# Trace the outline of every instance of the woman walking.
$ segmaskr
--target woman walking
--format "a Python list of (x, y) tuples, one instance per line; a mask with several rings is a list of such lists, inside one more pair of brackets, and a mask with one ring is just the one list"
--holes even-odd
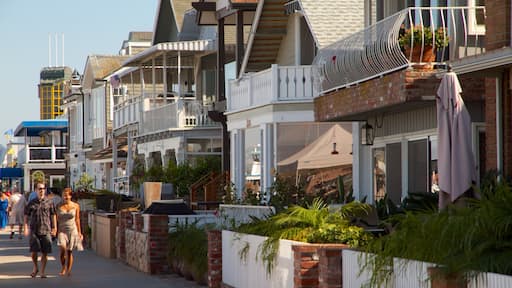
[(7, 195), (2, 191), (0, 191), (0, 230), (4, 230), (8, 223), (8, 213), (9, 199)]
[(62, 195), (63, 203), (57, 208), (58, 235), (57, 239), (60, 250), (60, 260), (62, 267), (60, 274), (70, 276), (73, 263), (73, 256), (72, 251), (76, 250), (80, 251), (83, 250), (82, 241), (82, 237), (80, 225), (80, 208), (78, 204), (71, 201), (72, 192), (70, 188), (65, 188)]

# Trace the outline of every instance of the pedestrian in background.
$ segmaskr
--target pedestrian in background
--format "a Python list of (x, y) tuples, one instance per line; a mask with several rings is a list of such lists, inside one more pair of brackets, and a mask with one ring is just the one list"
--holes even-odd
[(30, 235), (30, 249), (33, 265), (33, 269), (30, 275), (33, 279), (39, 273), (38, 261), (38, 253), (41, 252), (41, 278), (46, 278), (45, 270), (47, 261), (47, 255), (52, 252), (51, 236), (56, 234), (57, 228), (55, 208), (52, 201), (46, 198), (46, 188), (44, 183), (38, 183), (36, 187), (38, 197), (30, 201), (25, 209), (25, 223), (24, 227), (26, 236)]
[(10, 239), (13, 239), (15, 234), (15, 226), (18, 225), (18, 239), (22, 239), (22, 235), (24, 219), (24, 210), (26, 205), (26, 201), (24, 196), (14, 187), (13, 192), (10, 198), (9, 205), (9, 222), (11, 229)]
[(72, 267), (74, 261), (72, 252), (74, 250), (83, 251), (82, 241), (83, 237), (81, 233), (80, 220), (80, 205), (72, 201), (72, 190), (69, 188), (65, 188), (62, 195), (63, 201), (57, 210), (58, 232), (58, 245), (60, 248), (60, 259), (62, 267), (60, 274), (70, 276)]
[(9, 199), (5, 192), (1, 191), (0, 192), (0, 230), (4, 230), (7, 225), (8, 221), (8, 213)]

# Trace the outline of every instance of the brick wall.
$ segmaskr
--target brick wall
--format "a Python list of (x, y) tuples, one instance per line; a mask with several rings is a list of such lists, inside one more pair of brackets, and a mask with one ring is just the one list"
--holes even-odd
[(485, 38), (486, 46), (486, 50), (492, 50), (501, 48), (506, 46), (510, 46), (510, 35), (511, 31), (510, 22), (510, 7), (511, 3), (507, 0), (485, 0), (486, 16), (486, 33)]
[(306, 244), (302, 245), (293, 245), (292, 247), (294, 254), (294, 288), (312, 288), (316, 287), (329, 288), (341, 287), (342, 283), (341, 256), (341, 250), (344, 248), (348, 248), (348, 246), (343, 244)]
[[(315, 121), (334, 121), (343, 117), (352, 116), (356, 119), (358, 114), (384, 108), (399, 105), (408, 102), (424, 101), (423, 96), (435, 96), (439, 85), (441, 81), (437, 74), (442, 71), (434, 70), (411, 69), (403, 70), (393, 73), (346, 88), (318, 97), (314, 100), (315, 106)], [(462, 97), (467, 101), (482, 101), (485, 94), (484, 78), (473, 78), (461, 76), (460, 80), (463, 91)], [(426, 105), (430, 102), (433, 100), (425, 101)], [(364, 120), (361, 115), (359, 120)]]
[(212, 230), (208, 232), (208, 287), (213, 288), (217, 288), (221, 287), (222, 279), (222, 231), (218, 230)]
[[(140, 271), (151, 274), (162, 274), (169, 273), (169, 267), (167, 258), (168, 252), (168, 215), (150, 215), (134, 214), (130, 212), (118, 212), (117, 246), (118, 258)], [(144, 217), (148, 217), (148, 227), (143, 232), (144, 224)]]

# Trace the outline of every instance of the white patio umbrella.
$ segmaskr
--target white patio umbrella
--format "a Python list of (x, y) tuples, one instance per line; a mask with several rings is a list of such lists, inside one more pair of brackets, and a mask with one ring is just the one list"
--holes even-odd
[(453, 203), (461, 196), (472, 186), (472, 182), (476, 182), (476, 168), (473, 154), (471, 146), (471, 119), (460, 94), (462, 90), (456, 74), (452, 72), (448, 72), (443, 77), (437, 92), (438, 146), (438, 171), (439, 187), (441, 191), (439, 195), (439, 209), (445, 208), (450, 202)]

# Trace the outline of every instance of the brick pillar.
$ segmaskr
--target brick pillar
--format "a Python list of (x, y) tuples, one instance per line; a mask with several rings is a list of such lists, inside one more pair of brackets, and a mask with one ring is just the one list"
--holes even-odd
[(117, 258), (123, 261), (126, 261), (126, 234), (125, 232), (127, 228), (131, 228), (133, 224), (133, 220), (131, 212), (127, 211), (122, 211), (117, 214), (118, 226), (116, 233), (117, 233), (116, 240)]
[[(169, 267), (167, 258), (168, 254), (168, 232), (169, 228), (168, 219), (168, 215), (148, 215), (149, 219), (148, 236), (148, 243), (149, 241), (148, 249), (149, 261), (148, 265), (150, 274), (162, 274), (169, 273)], [(143, 216), (139, 214), (142, 217)]]
[(317, 253), (318, 246), (312, 245), (293, 245), (292, 248), (294, 255), (294, 288), (314, 288), (319, 287), (318, 275), (319, 269), (318, 270), (319, 257)]
[(137, 214), (133, 214), (133, 229), (138, 232), (142, 232), (143, 227), (144, 225), (143, 218), (141, 213), (135, 213)]
[(319, 249), (319, 288), (341, 288), (343, 283), (342, 280), (342, 249), (345, 247), (323, 247)]
[(217, 288), (221, 287), (222, 279), (222, 231), (218, 230), (208, 231), (208, 287), (213, 288)]

